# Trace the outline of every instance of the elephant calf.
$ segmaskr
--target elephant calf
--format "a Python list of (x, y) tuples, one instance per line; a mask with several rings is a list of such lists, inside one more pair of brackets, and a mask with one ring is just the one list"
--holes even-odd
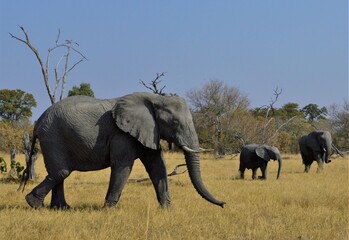
[(281, 170), (282, 161), (279, 150), (275, 147), (272, 147), (264, 144), (260, 145), (256, 144), (248, 144), (250, 145), (245, 145), (242, 149), (240, 156), (240, 164), (239, 168), (240, 174), (240, 178), (244, 180), (244, 173), (245, 169), (252, 169), (252, 179), (257, 179), (256, 173), (258, 168), (260, 168), (262, 172), (260, 179), (267, 179), (267, 166), (270, 159), (278, 160), (278, 168), (277, 179), (279, 178)]

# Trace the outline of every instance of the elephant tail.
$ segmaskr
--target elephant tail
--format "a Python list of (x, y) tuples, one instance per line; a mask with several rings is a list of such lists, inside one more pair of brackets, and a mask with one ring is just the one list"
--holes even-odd
[(25, 188), (27, 182), (31, 176), (32, 175), (31, 170), (32, 162), (33, 154), (34, 156), (35, 147), (37, 136), (35, 132), (36, 131), (34, 131), (31, 148), (28, 161), (26, 163), (26, 168), (23, 172), (23, 173), (20, 184), (19, 189), (18, 187), (17, 191), (21, 191), (23, 192)]

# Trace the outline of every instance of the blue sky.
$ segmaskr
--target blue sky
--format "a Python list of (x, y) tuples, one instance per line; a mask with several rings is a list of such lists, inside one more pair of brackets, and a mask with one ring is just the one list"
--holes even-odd
[(0, 0), (0, 89), (20, 89), (33, 94), (38, 103), (38, 107), (32, 111), (34, 121), (51, 104), (45, 88), (38, 63), (33, 54), (27, 47), (10, 37), (9, 32), (22, 37), (18, 24), (22, 26), (29, 32), (32, 44), (39, 50), (42, 57), (46, 58), (48, 48), (53, 46), (57, 36), (57, 30), (61, 30), (61, 40), (72, 39), (80, 44), (79, 50), (85, 54), (88, 59), (76, 67), (69, 76), (67, 89), (82, 82), (89, 82), (97, 98), (111, 98), (137, 91), (148, 91), (138, 83), (140, 79), (147, 82), (155, 78), (156, 73), (167, 72), (162, 83), (166, 85), (165, 92), (175, 92), (183, 97), (191, 89), (199, 88), (212, 79), (218, 79), (238, 89), (250, 99), (252, 108), (270, 103), (275, 87), (283, 90), (277, 104), (279, 107), (288, 102), (296, 102), (302, 107), (310, 103), (314, 103), (326, 107), (334, 103), (341, 104), (348, 98), (348, 0), (329, 1), (317, 0), (286, 0), (184, 1), (180, 0), (172, 1), (46, 1), (42, 0), (32, 1), (20, 0), (6, 1)]

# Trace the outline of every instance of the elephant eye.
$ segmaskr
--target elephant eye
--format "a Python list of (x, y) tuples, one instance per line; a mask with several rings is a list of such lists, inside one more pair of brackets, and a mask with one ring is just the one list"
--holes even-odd
[(174, 125), (178, 126), (179, 125), (179, 121), (176, 119), (174, 119), (173, 122)]

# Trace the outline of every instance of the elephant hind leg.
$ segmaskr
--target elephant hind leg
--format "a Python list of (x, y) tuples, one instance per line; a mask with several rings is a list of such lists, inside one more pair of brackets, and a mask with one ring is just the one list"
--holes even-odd
[(62, 209), (66, 210), (71, 208), (70, 207), (67, 203), (65, 199), (64, 192), (64, 179), (63, 181), (57, 184), (52, 190), (51, 204), (50, 207), (56, 209)]
[(257, 169), (259, 168), (253, 168), (252, 171), (252, 179), (257, 179)]
[(164, 160), (162, 156), (161, 151), (153, 151), (155, 152), (151, 154), (140, 158), (147, 171), (152, 182), (156, 193), (157, 199), (161, 207), (165, 208), (169, 208), (171, 203), (169, 189), (168, 191), (168, 186), (167, 171), (165, 165)]
[(245, 168), (240, 167), (239, 169), (240, 175), (240, 179), (244, 179), (244, 176)]
[(37, 186), (28, 194), (27, 194), (25, 198), (28, 204), (32, 207), (36, 209), (41, 208), (45, 205), (43, 203), (46, 196), (52, 189), (56, 187), (56, 185), (62, 182), (65, 178), (69, 176), (70, 172), (69, 170), (61, 170), (53, 174), (50, 174)]

